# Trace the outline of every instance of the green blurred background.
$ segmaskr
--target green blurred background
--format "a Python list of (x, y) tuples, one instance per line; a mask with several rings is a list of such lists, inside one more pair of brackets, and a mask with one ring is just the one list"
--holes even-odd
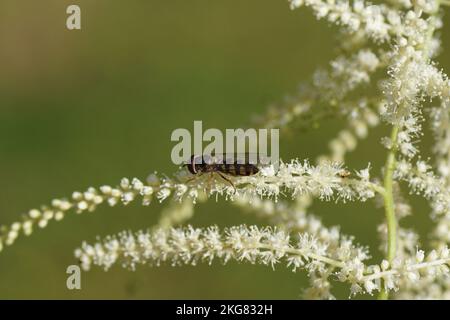
[[(262, 113), (270, 103), (281, 101), (286, 94), (294, 93), (299, 82), (307, 80), (318, 65), (324, 67), (335, 54), (337, 29), (315, 19), (307, 8), (291, 12), (286, 1), (234, 0), (125, 0), (0, 0), (0, 224), (9, 224), (29, 209), (91, 186), (118, 183), (123, 176), (144, 178), (154, 170), (170, 174), (177, 168), (170, 161), (170, 133), (176, 128), (192, 128), (193, 120), (203, 120), (204, 127), (235, 128), (245, 125), (253, 114)], [(96, 237), (118, 232), (124, 229), (137, 230), (147, 228), (157, 221), (162, 205), (154, 204), (145, 208), (133, 203), (128, 207), (101, 207), (93, 214), (69, 215), (60, 223), (52, 223), (44, 230), (38, 230), (29, 238), (20, 238), (15, 245), (0, 253), (0, 299), (27, 298), (148, 298), (155, 299), (184, 298), (236, 298), (297, 299), (308, 280), (303, 273), (294, 274), (280, 265), (275, 272), (268, 267), (237, 264), (190, 267), (141, 267), (134, 273), (116, 267), (106, 273), (98, 269), (82, 274), (82, 291), (69, 291), (66, 287), (66, 267), (74, 263), (73, 250), (84, 240), (93, 241)], [(315, 204), (312, 209), (327, 225), (340, 224), (344, 233), (355, 235), (360, 243), (371, 246), (375, 261), (381, 257), (378, 249), (376, 228), (384, 213), (370, 202), (366, 204)], [(327, 151), (327, 142), (339, 129), (339, 120), (328, 120), (316, 130), (282, 137), (280, 147), (284, 160), (295, 156), (312, 159)], [(211, 201), (199, 206), (191, 223), (197, 226), (216, 224), (223, 226), (244, 223), (262, 223), (223, 201)], [(351, 155), (348, 163), (351, 168), (363, 168), (371, 161), (376, 175), (385, 156), (378, 140), (388, 129), (380, 126), (361, 144), (359, 151)], [(427, 216), (428, 207), (418, 199), (414, 203), (415, 215), (406, 221), (406, 225), (419, 225), (423, 236), (432, 224)], [(78, 4), (82, 11), (82, 31), (68, 31), (65, 26), (66, 9), (69, 4)], [(442, 67), (449, 69), (450, 57), (442, 54), (439, 60)], [(338, 298), (348, 297), (348, 289), (337, 285)], [(450, 40), (448, 33), (444, 42), (444, 51)], [(428, 149), (432, 142), (425, 140), (424, 145)]]

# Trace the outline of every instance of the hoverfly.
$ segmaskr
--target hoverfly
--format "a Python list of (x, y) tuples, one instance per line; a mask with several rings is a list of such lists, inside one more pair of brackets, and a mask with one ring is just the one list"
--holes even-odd
[[(221, 178), (232, 186), (236, 193), (236, 189), (233, 183), (229, 178), (229, 176), (237, 177), (240, 176), (249, 176), (257, 174), (260, 171), (257, 165), (261, 161), (261, 157), (255, 154), (244, 153), (246, 154), (235, 154), (205, 155), (192, 155), (188, 163), (185, 164), (189, 172), (197, 177), (206, 174), (210, 174), (209, 181), (213, 178), (214, 174), (216, 174)], [(188, 180), (190, 181), (196, 178), (195, 177)]]

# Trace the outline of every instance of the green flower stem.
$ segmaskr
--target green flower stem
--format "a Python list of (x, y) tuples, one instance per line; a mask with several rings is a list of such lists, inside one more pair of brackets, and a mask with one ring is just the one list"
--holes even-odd
[[(397, 223), (395, 213), (395, 206), (393, 192), (393, 175), (396, 165), (397, 140), (399, 128), (399, 125), (394, 125), (391, 132), (391, 139), (392, 147), (388, 154), (385, 166), (384, 181), (384, 199), (385, 213), (388, 230), (388, 238), (387, 259), (391, 264), (394, 259), (396, 254), (397, 238)], [(433, 37), (435, 29), (434, 21), (432, 21), (426, 36), (427, 36), (426, 46), (422, 48), (424, 59), (430, 59), (429, 55), (430, 47), (429, 45), (430, 41)], [(441, 0), (437, 2), (437, 10), (430, 15), (431, 20), (435, 20), (439, 11), (440, 5), (450, 3), (450, 0)], [(389, 293), (385, 290), (381, 290), (378, 299), (385, 300), (389, 298)]]
[[(385, 167), (384, 180), (384, 199), (385, 213), (388, 231), (388, 238), (387, 259), (391, 264), (394, 259), (396, 254), (397, 238), (397, 223), (395, 215), (395, 208), (393, 190), (393, 175), (396, 165), (397, 140), (399, 128), (396, 124), (392, 129), (391, 136), (391, 140), (392, 146), (388, 154)], [(388, 299), (389, 295), (386, 290), (381, 290), (378, 298), (383, 300)]]

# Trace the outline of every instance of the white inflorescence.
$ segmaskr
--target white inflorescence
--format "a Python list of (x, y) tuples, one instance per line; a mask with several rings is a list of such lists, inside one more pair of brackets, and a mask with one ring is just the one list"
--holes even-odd
[(339, 163), (326, 163), (316, 166), (310, 165), (308, 161), (293, 160), (288, 163), (281, 163), (278, 171), (270, 170), (264, 170), (258, 175), (235, 179), (234, 183), (235, 187), (216, 182), (212, 187), (203, 184), (201, 180), (190, 183), (183, 182), (181, 178), (177, 179), (171, 179), (167, 177), (160, 177), (154, 174), (149, 177), (147, 185), (135, 177), (131, 181), (124, 177), (119, 185), (114, 187), (105, 185), (97, 189), (90, 186), (85, 192), (73, 192), (71, 199), (56, 199), (52, 201), (50, 206), (43, 206), (39, 209), (32, 209), (23, 218), (23, 222), (17, 222), (8, 227), (4, 227), (0, 239), (0, 246), (13, 244), (22, 230), (25, 235), (30, 235), (35, 227), (44, 228), (51, 220), (60, 221), (70, 209), (78, 213), (93, 211), (102, 203), (106, 203), (110, 206), (121, 204), (126, 205), (139, 198), (145, 207), (155, 198), (161, 203), (169, 197), (178, 202), (188, 199), (195, 203), (205, 192), (207, 196), (214, 196), (219, 195), (231, 200), (242, 195), (268, 198), (276, 200), (280, 197), (288, 195), (292, 197), (307, 194), (314, 195), (324, 200), (346, 201), (365, 200), (374, 197), (377, 185), (369, 180), (369, 174), (364, 174), (368, 170), (363, 170), (353, 179), (343, 178), (339, 175), (344, 169)]
[(117, 263), (134, 271), (137, 265), (146, 264), (159, 266), (163, 263), (168, 263), (174, 266), (186, 264), (195, 265), (201, 262), (212, 263), (215, 259), (226, 263), (231, 260), (274, 266), (281, 263), (295, 271), (305, 268), (309, 272), (322, 272), (321, 269), (335, 267), (335, 276), (338, 281), (351, 283), (351, 294), (366, 292), (370, 294), (383, 288), (380, 279), (384, 280), (384, 288), (391, 290), (397, 289), (400, 283), (406, 279), (421, 280), (422, 271), (426, 270), (424, 278), (437, 277), (448, 272), (449, 252), (447, 248), (431, 252), (425, 257), (424, 251), (418, 251), (413, 258), (395, 260), (392, 265), (385, 261), (378, 265), (365, 266), (364, 262), (368, 257), (364, 250), (354, 250), (353, 244), (345, 243), (337, 247), (330, 247), (325, 243), (307, 234), (301, 234), (294, 239), (286, 232), (276, 229), (241, 225), (220, 231), (216, 226), (203, 229), (190, 227), (182, 228), (161, 229), (151, 232), (123, 232), (117, 236), (107, 237), (104, 241), (91, 245), (84, 243), (81, 248), (76, 250), (75, 254), (84, 269), (89, 270), (93, 264), (107, 269)]
[(290, 0), (291, 8), (297, 8), (301, 6), (311, 7), (318, 19), (324, 18), (331, 22), (343, 26), (348, 32), (355, 32), (362, 30), (369, 37), (377, 41), (384, 41), (389, 40), (390, 35), (400, 22), (400, 18), (396, 11), (391, 9), (387, 6), (383, 5), (371, 5), (370, 2), (366, 2), (361, 0), (350, 1), (299, 0)]

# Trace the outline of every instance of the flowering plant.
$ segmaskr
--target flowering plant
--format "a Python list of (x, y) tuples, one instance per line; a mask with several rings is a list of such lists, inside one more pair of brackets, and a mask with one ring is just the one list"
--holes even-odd
[[(166, 262), (172, 265), (237, 261), (274, 266), (280, 263), (296, 272), (306, 271), (310, 279), (310, 288), (304, 290), (305, 298), (333, 299), (331, 281), (348, 283), (350, 296), (377, 293), (380, 299), (395, 298), (450, 298), (450, 280), (449, 275), (450, 253), (447, 246), (450, 239), (450, 80), (433, 60), (442, 48), (436, 31), (443, 27), (442, 8), (450, 5), (449, 0), (391, 0), (379, 5), (359, 0), (290, 0), (291, 8), (309, 7), (319, 19), (325, 19), (341, 28), (341, 54), (331, 62), (329, 70), (317, 70), (310, 83), (302, 85), (297, 95), (282, 106), (272, 107), (256, 121), (265, 128), (287, 128), (297, 123), (306, 128), (330, 113), (345, 118), (346, 127), (330, 142), (330, 154), (318, 158), (315, 164), (297, 159), (281, 163), (277, 172), (270, 167), (264, 168), (256, 175), (232, 178), (234, 187), (220, 181), (211, 182), (201, 178), (191, 180), (183, 168), (172, 178), (152, 174), (145, 183), (138, 179), (123, 179), (118, 186), (104, 186), (73, 193), (70, 199), (54, 199), (50, 205), (30, 210), (21, 221), (2, 228), (0, 236), (0, 250), (13, 244), (20, 234), (30, 235), (36, 227), (45, 228), (50, 221), (63, 219), (66, 213), (92, 211), (103, 203), (114, 206), (141, 199), (143, 205), (150, 205), (153, 200), (164, 201), (172, 200), (156, 226), (146, 231), (120, 233), (93, 244), (84, 243), (74, 252), (85, 271), (96, 265), (107, 269), (116, 263), (133, 270), (142, 263), (157, 266)], [(378, 228), (385, 259), (376, 264), (368, 264), (370, 256), (367, 248), (357, 243), (354, 237), (342, 234), (338, 227), (325, 227), (317, 217), (307, 213), (313, 199), (324, 201), (375, 201), (383, 205), (385, 220)], [(195, 203), (212, 197), (225, 199), (267, 220), (271, 227), (239, 225), (221, 230), (217, 227), (198, 228), (188, 225), (180, 228), (193, 214)], [(380, 176), (371, 177), (369, 164), (351, 174), (344, 164), (346, 154), (356, 148), (358, 140), (366, 137), (370, 128), (377, 126), (382, 121), (391, 127), (391, 133), (381, 141), (386, 150), (386, 161)], [(400, 224), (402, 218), (413, 211), (403, 193), (407, 190), (423, 197), (429, 202), (435, 227), (425, 250), (420, 248), (418, 234)], [(424, 160), (417, 143), (423, 133), (423, 124), (428, 124), (434, 133), (435, 143), (432, 159)], [(353, 97), (351, 93), (364, 86), (378, 86), (377, 94)], [(376, 72), (385, 75), (377, 80)]]

